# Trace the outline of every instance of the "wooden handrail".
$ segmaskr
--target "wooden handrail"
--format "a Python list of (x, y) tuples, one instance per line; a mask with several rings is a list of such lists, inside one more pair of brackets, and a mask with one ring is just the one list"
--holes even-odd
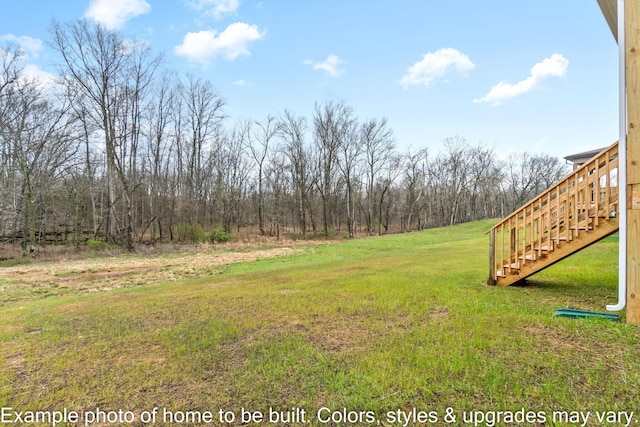
[(608, 153), (613, 152), (617, 157), (618, 151), (618, 142), (616, 141), (615, 143), (603, 150), (601, 152), (579, 168), (571, 172), (555, 184), (545, 190), (532, 199), (525, 205), (513, 211), (510, 215), (506, 217), (499, 223), (484, 233), (487, 234), (493, 229), (497, 228), (503, 222), (507, 222), (525, 208), (547, 193), (552, 191), (560, 187), (569, 179), (576, 174), (583, 172), (588, 169), (591, 163), (597, 158), (599, 159)]

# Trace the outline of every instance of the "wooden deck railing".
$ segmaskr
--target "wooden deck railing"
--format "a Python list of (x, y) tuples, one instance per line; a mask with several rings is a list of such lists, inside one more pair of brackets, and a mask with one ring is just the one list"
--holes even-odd
[(493, 284), (508, 285), (524, 278), (522, 272), (526, 266), (542, 260), (551, 252), (563, 245), (568, 245), (581, 234), (588, 233), (613, 218), (617, 219), (618, 189), (617, 185), (618, 157), (618, 143), (616, 142), (580, 167), (515, 211), (487, 232), (490, 236), (490, 271), (488, 283)]

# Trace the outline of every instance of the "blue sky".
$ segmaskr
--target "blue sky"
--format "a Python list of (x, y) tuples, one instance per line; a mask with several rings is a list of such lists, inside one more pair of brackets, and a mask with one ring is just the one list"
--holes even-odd
[(227, 112), (233, 120), (250, 118), (258, 120), (286, 109), (311, 118), (315, 102), (342, 101), (353, 107), (361, 119), (388, 117), (400, 150), (428, 147), (435, 154), (446, 137), (461, 136), (473, 144), (483, 144), (504, 158), (511, 152), (546, 153), (560, 157), (581, 151), (607, 146), (617, 139), (618, 119), (617, 46), (595, 0), (540, 0), (533, 2), (499, 0), (386, 0), (325, 0), (321, 1), (249, 0), (38, 0), (4, 1), (0, 18), (0, 44), (10, 40), (21, 44), (28, 57), (30, 73), (53, 72), (55, 57), (47, 43), (51, 18), (64, 22), (85, 17), (122, 32), (125, 37), (148, 40), (155, 52), (164, 54), (166, 68), (209, 78), (228, 101)]

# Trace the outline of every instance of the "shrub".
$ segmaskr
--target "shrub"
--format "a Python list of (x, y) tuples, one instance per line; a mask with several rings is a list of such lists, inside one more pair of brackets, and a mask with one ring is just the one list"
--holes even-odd
[(232, 237), (230, 233), (226, 232), (221, 226), (217, 226), (211, 230), (208, 236), (209, 242), (214, 243), (223, 243), (229, 241)]
[(108, 248), (111, 246), (102, 239), (98, 237), (92, 237), (87, 240), (87, 246), (91, 249), (97, 251), (103, 250)]
[[(0, 267), (11, 267), (31, 264), (35, 261), (32, 258), (28, 257), (22, 257), (20, 258), (1, 258), (0, 261)], [(5, 279), (0, 279), (0, 283), (1, 281)]]
[(204, 242), (206, 239), (206, 235), (202, 226), (198, 224), (183, 223), (178, 225), (176, 232), (178, 240), (183, 241), (187, 241), (195, 244)]

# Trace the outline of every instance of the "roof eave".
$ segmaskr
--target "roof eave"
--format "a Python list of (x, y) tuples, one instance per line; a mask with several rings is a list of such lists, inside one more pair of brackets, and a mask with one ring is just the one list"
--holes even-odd
[(617, 43), (617, 38), (618, 28), (617, 30), (618, 15), (617, 8), (618, 4), (617, 0), (597, 0), (598, 3), (608, 25)]

